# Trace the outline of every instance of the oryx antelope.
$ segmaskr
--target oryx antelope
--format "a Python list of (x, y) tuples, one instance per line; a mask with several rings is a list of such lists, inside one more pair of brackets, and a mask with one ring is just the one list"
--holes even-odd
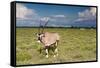
[(50, 47), (53, 47), (54, 48), (53, 52), (54, 50), (54, 56), (55, 58), (58, 54), (58, 50), (57, 47), (59, 40), (60, 40), (59, 35), (58, 33), (48, 32), (44, 32), (44, 28), (45, 27), (48, 22), (49, 21), (47, 21), (44, 26), (44, 27), (42, 27), (42, 28), (41, 32), (39, 27), (39, 33), (37, 35), (38, 39), (39, 40), (37, 41), (42, 43), (45, 50), (46, 56), (46, 58), (50, 57), (47, 55), (49, 55), (49, 51), (48, 51)]

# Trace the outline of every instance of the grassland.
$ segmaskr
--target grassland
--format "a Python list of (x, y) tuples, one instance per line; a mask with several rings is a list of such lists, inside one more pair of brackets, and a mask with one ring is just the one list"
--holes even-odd
[(16, 58), (17, 65), (34, 64), (38, 64), (53, 63), (70, 62), (74, 62), (87, 61), (91, 61), (96, 60), (96, 30), (94, 29), (84, 29), (86, 30), (75, 29), (59, 28), (48, 28), (44, 30), (50, 32), (55, 32), (59, 33), (60, 37), (60, 40), (58, 48), (59, 52), (59, 55), (55, 58), (53, 57), (52, 52), (50, 53), (49, 58), (45, 58), (45, 55), (42, 53), (40, 54), (39, 50), (42, 46), (42, 44), (38, 43), (37, 40), (36, 36), (37, 30), (37, 28), (16, 28), (16, 51), (17, 49)]

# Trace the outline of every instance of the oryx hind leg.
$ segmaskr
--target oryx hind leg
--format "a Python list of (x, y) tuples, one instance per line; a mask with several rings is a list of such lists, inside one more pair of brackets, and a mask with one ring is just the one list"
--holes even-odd
[(58, 50), (57, 47), (54, 51), (54, 57), (58, 56)]
[(58, 56), (58, 51), (57, 47), (58, 43), (56, 41), (54, 51), (54, 57)]

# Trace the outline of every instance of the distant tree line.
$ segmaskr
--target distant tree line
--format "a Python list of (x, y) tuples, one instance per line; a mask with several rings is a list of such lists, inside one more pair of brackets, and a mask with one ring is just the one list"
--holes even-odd
[[(43, 28), (70, 28), (68, 29), (72, 28), (70, 29), (74, 28), (72, 29), (78, 29), (82, 28), (87, 29), (93, 29), (97, 28), (92, 26), (90, 27), (81, 27), (77, 26), (65, 27), (59, 27), (61, 26), (57, 27), (47, 26)], [(16, 28), (41, 28), (43, 27), (35, 26), (16, 26)]]

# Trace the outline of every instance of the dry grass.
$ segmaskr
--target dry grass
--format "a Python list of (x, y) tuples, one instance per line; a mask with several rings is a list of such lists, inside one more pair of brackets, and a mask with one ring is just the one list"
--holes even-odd
[(16, 57), (17, 61), (17, 65), (35, 64), (39, 64), (52, 63), (70, 62), (87, 61), (91, 61), (96, 60), (96, 31), (94, 28), (93, 30), (89, 29), (82, 30), (78, 29), (74, 29), (60, 28), (49, 28), (44, 31), (55, 32), (56, 32), (60, 34), (61, 37), (58, 48), (59, 49), (59, 53), (58, 57), (54, 58), (51, 52), (51, 55), (50, 53), (48, 60), (42, 52), (40, 55), (39, 50), (39, 48), (43, 47), (41, 46), (43, 45), (36, 42), (37, 40), (36, 41), (37, 37), (36, 39), (37, 28), (17, 28), (16, 31), (17, 29), (16, 35), (17, 39), (16, 37), (17, 48), (16, 46), (17, 54), (16, 52), (17, 59)]

